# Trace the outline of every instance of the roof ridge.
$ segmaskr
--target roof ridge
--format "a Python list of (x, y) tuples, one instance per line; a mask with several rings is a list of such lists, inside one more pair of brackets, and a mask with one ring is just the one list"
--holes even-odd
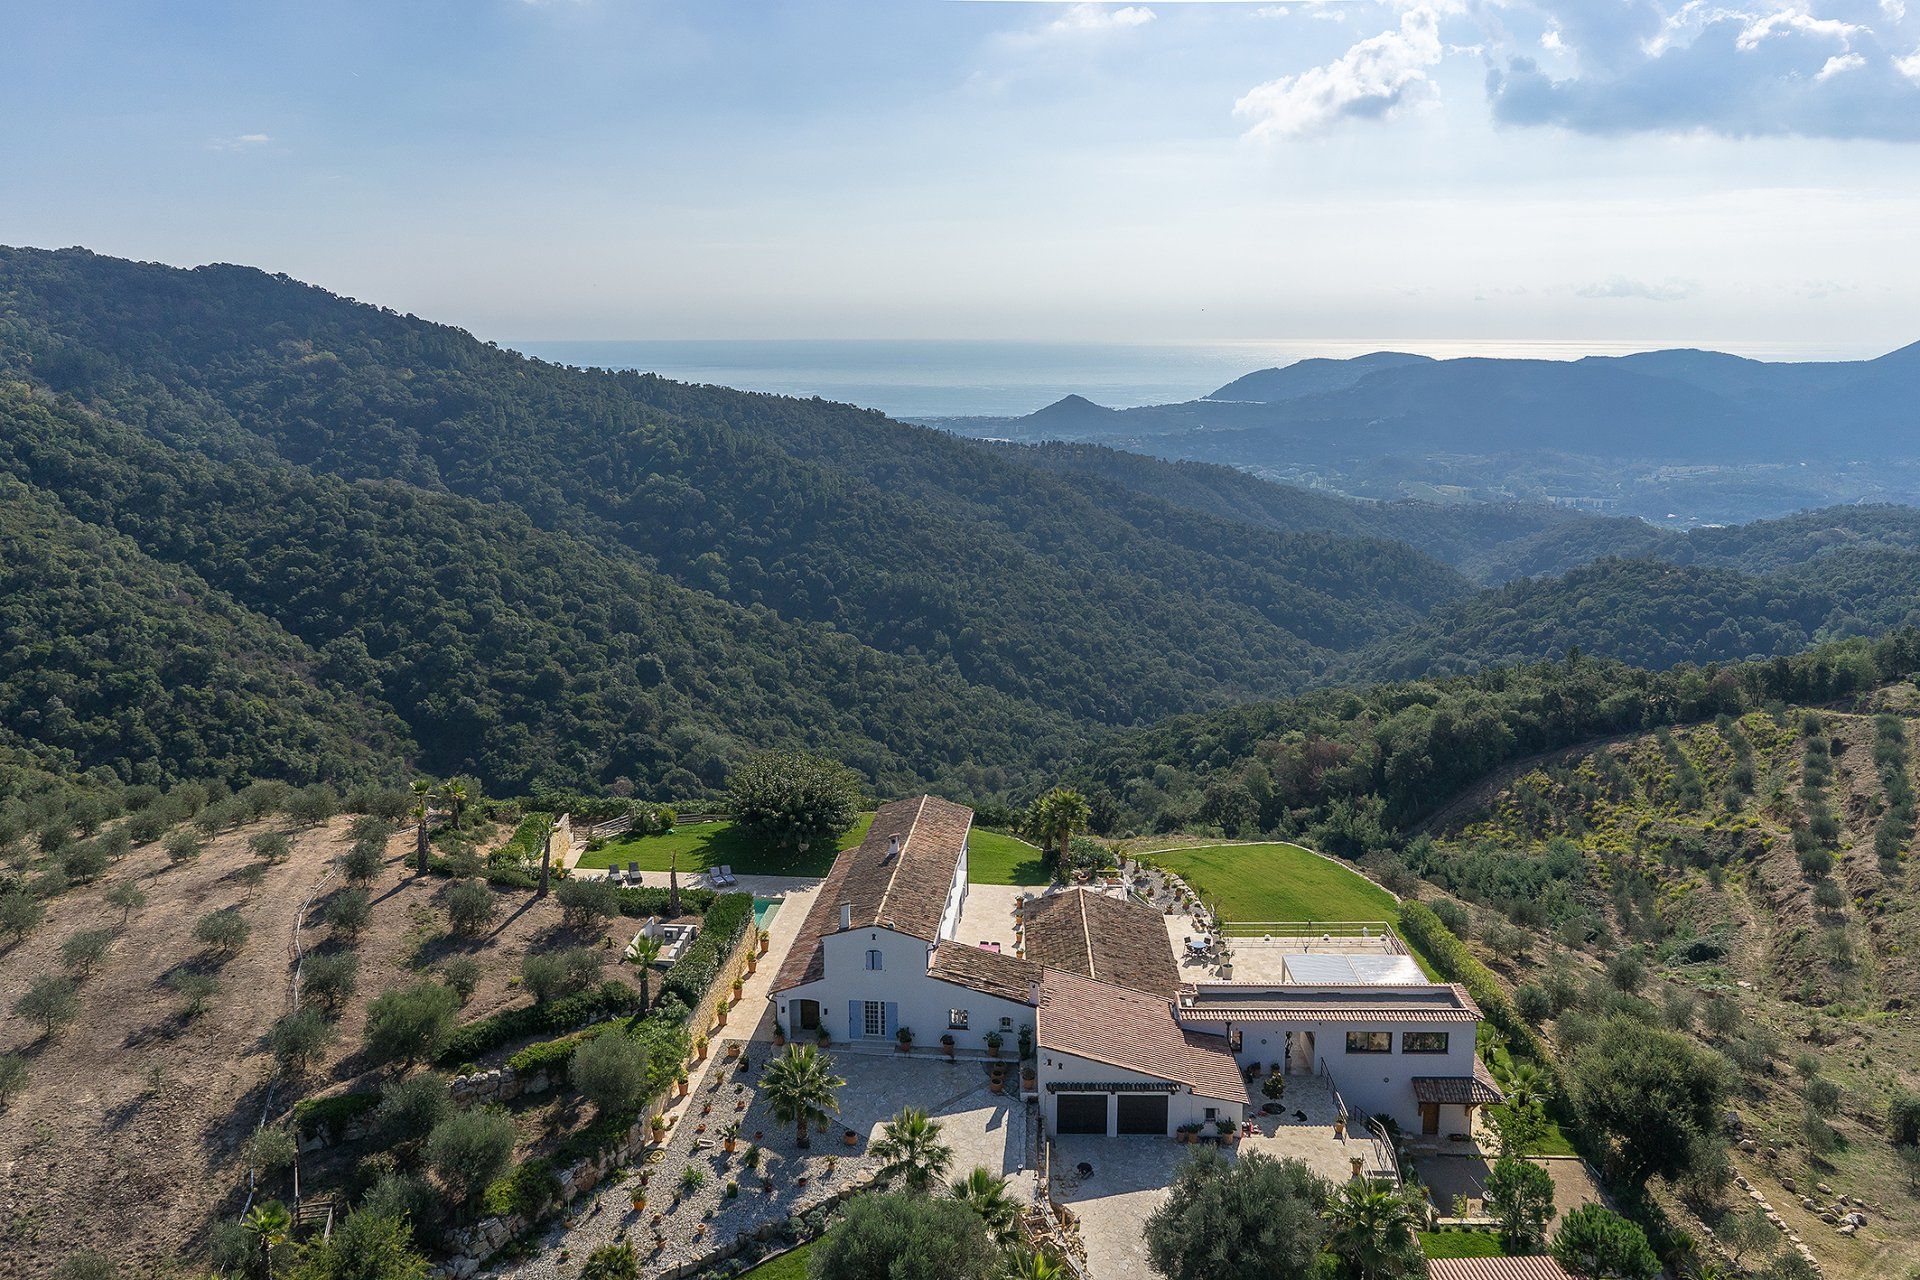
[(877, 926), (886, 920), (884, 912), (901, 867), (905, 861), (914, 832), (927, 802), (931, 797), (930, 793), (923, 793), (918, 800), (913, 818), (910, 822), (906, 835), (900, 842), (900, 851), (889, 874), (887, 884), (875, 908), (874, 921)]
[(1086, 942), (1088, 962), (1088, 975), (1096, 980), (1101, 980), (1098, 973), (1094, 948), (1089, 925), (1087, 919), (1086, 903), (1087, 899), (1086, 891), (1081, 889), (1078, 896), (1078, 904), (1083, 936)]

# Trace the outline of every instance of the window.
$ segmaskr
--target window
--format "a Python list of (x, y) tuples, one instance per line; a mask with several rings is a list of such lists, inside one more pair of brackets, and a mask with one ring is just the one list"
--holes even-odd
[(969, 1011), (965, 1009), (949, 1009), (949, 1030), (967, 1030), (969, 1021)]
[(870, 971), (878, 971), (883, 968), (882, 953), (879, 949), (869, 949), (866, 953), (865, 968)]
[(1218, 1113), (1217, 1107), (1206, 1107), (1204, 1110), (1204, 1116), (1205, 1120), (1210, 1122), (1216, 1120)]
[(1402, 1034), (1401, 1052), (1408, 1054), (1446, 1054), (1449, 1049), (1449, 1032), (1406, 1032)]
[(862, 1034), (867, 1037), (881, 1037), (885, 1035), (885, 1006), (883, 1002), (875, 1001), (867, 1001), (863, 1003), (862, 1018)]
[(1001, 1016), (999, 1023), (1001, 1031), (1009, 1031), (1013, 1029), (1013, 1020), (1011, 1016)]
[(1349, 1031), (1346, 1036), (1346, 1052), (1351, 1054), (1392, 1053), (1392, 1034), (1388, 1032), (1363, 1032)]

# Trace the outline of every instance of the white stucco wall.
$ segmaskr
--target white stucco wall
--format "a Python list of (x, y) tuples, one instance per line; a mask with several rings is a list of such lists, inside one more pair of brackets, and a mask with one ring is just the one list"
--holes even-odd
[[(1064, 1090), (1073, 1083), (1155, 1083), (1157, 1077), (1064, 1053), (1041, 1049), (1039, 1055), (1038, 1080), (1041, 1110), (1046, 1134), (1053, 1135), (1058, 1133), (1056, 1118), (1059, 1091), (1048, 1089), (1049, 1083), (1060, 1084)], [(1208, 1108), (1237, 1125), (1244, 1119), (1245, 1102), (1207, 1098), (1195, 1094), (1182, 1084), (1176, 1093), (1169, 1096), (1167, 1133), (1171, 1135), (1181, 1124), (1206, 1121)], [(1117, 1093), (1107, 1096), (1108, 1132), (1114, 1134), (1117, 1124)]]
[[(894, 1030), (902, 1025), (913, 1030), (915, 1051), (938, 1052), (943, 1034), (953, 1034), (957, 1048), (984, 1051), (986, 1032), (999, 1031), (1003, 1035), (1002, 1056), (1012, 1060), (1017, 1054), (1019, 1030), (1034, 1024), (1034, 1010), (1025, 1003), (1010, 1001), (932, 978), (926, 974), (930, 945), (921, 939), (882, 928), (864, 928), (830, 935), (822, 940), (826, 973), (821, 980), (793, 988), (776, 996), (776, 1016), (785, 1027), (794, 1028), (790, 1004), (799, 998), (819, 1001), (822, 1021), (832, 1040), (867, 1039), (859, 1027), (849, 1028), (849, 1007), (853, 1002), (878, 1001), (894, 1006), (894, 1021), (878, 1041), (892, 1043)], [(958, 1008), (968, 1011), (968, 1029), (949, 1031), (949, 1011)], [(865, 968), (868, 950), (881, 952), (881, 968), (876, 971)]]
[[(1232, 1026), (1242, 1034), (1236, 1058), (1243, 1070), (1250, 1064), (1284, 1061), (1286, 1035), (1289, 1030), (1311, 1030), (1314, 1034), (1315, 1072), (1323, 1068), (1351, 1111), (1392, 1117), (1406, 1132), (1420, 1133), (1420, 1114), (1410, 1081), (1417, 1076), (1472, 1076), (1475, 1051), (1475, 1023), (1408, 1024), (1308, 1023), (1295, 1024), (1252, 1022)], [(1392, 1053), (1347, 1053), (1346, 1038), (1348, 1031), (1384, 1031), (1392, 1034)], [(1430, 1032), (1446, 1032), (1449, 1050), (1444, 1054), (1402, 1053), (1403, 1032)], [(1448, 1118), (1443, 1110), (1442, 1129), (1447, 1132)], [(1220, 1024), (1214, 1023), (1204, 1029), (1217, 1030)]]

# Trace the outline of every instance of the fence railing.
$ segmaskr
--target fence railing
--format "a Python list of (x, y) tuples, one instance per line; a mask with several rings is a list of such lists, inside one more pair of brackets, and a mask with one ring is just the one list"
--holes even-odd
[(1306, 920), (1284, 921), (1245, 921), (1221, 920), (1215, 930), (1225, 937), (1241, 940), (1308, 941), (1323, 940), (1379, 940), (1393, 954), (1407, 954), (1407, 948), (1389, 922), (1383, 921), (1328, 921)]

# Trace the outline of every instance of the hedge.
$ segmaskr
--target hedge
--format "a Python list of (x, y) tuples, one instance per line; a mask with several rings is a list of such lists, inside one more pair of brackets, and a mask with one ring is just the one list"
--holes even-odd
[(1448, 980), (1462, 984), (1492, 1024), (1533, 1059), (1545, 1065), (1551, 1060), (1536, 1031), (1519, 1015), (1508, 994), (1491, 971), (1477, 959), (1426, 904), (1410, 900), (1402, 903), (1399, 921), (1402, 931)]
[(473, 1061), (483, 1054), (502, 1045), (541, 1034), (568, 1031), (615, 1016), (637, 1012), (640, 1006), (640, 993), (624, 983), (610, 979), (595, 988), (541, 1004), (519, 1006), (457, 1028), (437, 1060), (441, 1065), (457, 1065)]
[[(620, 911), (623, 916), (642, 918), (654, 916), (666, 917), (669, 913), (670, 891), (664, 887), (638, 886), (619, 889)], [(688, 888), (680, 891), (682, 913), (707, 914), (718, 895), (712, 890)]]
[(749, 893), (728, 893), (717, 895), (706, 913), (700, 933), (669, 969), (661, 988), (662, 995), (675, 995), (691, 1009), (696, 1008), (720, 976), (720, 967), (753, 918), (753, 899)]
[(332, 1130), (336, 1138), (345, 1126), (373, 1109), (381, 1099), (378, 1091), (355, 1091), (304, 1099), (293, 1107), (293, 1121), (296, 1131), (303, 1137), (311, 1137), (323, 1128)]

